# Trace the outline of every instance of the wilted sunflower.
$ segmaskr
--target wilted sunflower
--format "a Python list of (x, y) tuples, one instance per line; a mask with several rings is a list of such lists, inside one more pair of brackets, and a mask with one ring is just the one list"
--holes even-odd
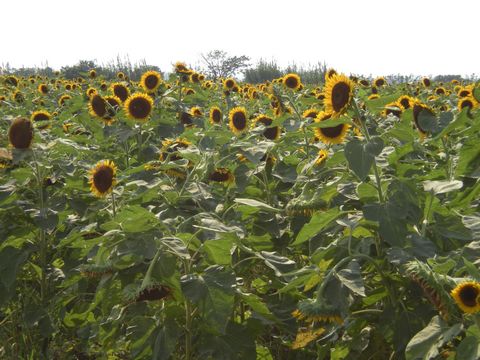
[(33, 127), (32, 123), (29, 119), (20, 117), (15, 119), (10, 126), (8, 133), (9, 141), (12, 146), (17, 149), (26, 149), (30, 147), (33, 139)]
[(319, 150), (317, 157), (315, 161), (315, 165), (321, 165), (328, 157), (328, 151), (324, 149), (320, 149), (322, 150)]
[(301, 86), (301, 81), (300, 76), (294, 73), (289, 73), (283, 77), (283, 82), (284, 86), (290, 89), (294, 90), (298, 90)]
[(386, 81), (384, 77), (377, 77), (374, 81), (375, 86), (377, 87), (381, 87), (385, 85), (386, 85)]
[(211, 124), (220, 124), (222, 120), (222, 112), (220, 108), (216, 106), (214, 106), (210, 108), (209, 115), (209, 120)]
[(130, 92), (128, 88), (122, 83), (115, 83), (111, 84), (111, 89), (114, 95), (118, 97), (122, 102), (125, 102), (129, 96), (130, 94)]
[(65, 94), (61, 96), (58, 101), (58, 105), (60, 106), (64, 106), (66, 102), (67, 101), (71, 99), (71, 96), (67, 94)]
[(39, 110), (34, 112), (33, 112), (31, 116), (31, 121), (35, 122), (38, 121), (43, 121), (50, 120), (52, 116), (48, 111), (43, 110)]
[(235, 135), (239, 135), (246, 131), (248, 127), (248, 123), (246, 111), (244, 107), (236, 107), (232, 109), (231, 109), (229, 113), (229, 126), (231, 130)]
[(416, 100), (414, 105), (413, 106), (413, 115), (415, 126), (419, 132), (422, 138), (426, 136), (427, 132), (426, 130), (422, 128), (419, 122), (419, 117), (421, 112), (425, 112), (433, 116), (434, 116), (434, 113), (432, 109), (426, 105), (417, 100)]
[(88, 105), (89, 109), (89, 113), (94, 117), (104, 118), (103, 117), (107, 114), (107, 106), (106, 102), (104, 98), (98, 94), (96, 94), (91, 97)]
[(128, 98), (125, 103), (124, 106), (125, 111), (130, 118), (143, 121), (147, 119), (150, 115), (153, 109), (153, 101), (151, 97), (146, 94), (139, 93), (135, 93)]
[(343, 324), (343, 319), (341, 316), (340, 311), (335, 308), (334, 306), (327, 304), (323, 301), (315, 299), (308, 299), (302, 301), (298, 304), (298, 308), (291, 314), (296, 318), (310, 323), (312, 322), (327, 323), (335, 323), (340, 325)]
[(38, 90), (40, 93), (45, 95), (46, 94), (49, 92), (49, 89), (47, 85), (45, 84), (41, 84), (38, 86)]
[(431, 82), (429, 78), (424, 77), (422, 80), (422, 83), (424, 87), (429, 87), (431, 84)]
[(271, 140), (276, 140), (279, 138), (281, 131), (280, 127), (276, 126), (270, 127), (269, 129), (268, 127), (272, 124), (273, 120), (265, 115), (259, 115), (253, 120), (256, 125), (260, 124), (264, 125), (267, 129), (263, 132), (263, 136), (268, 139)]
[(475, 313), (480, 311), (480, 283), (473, 281), (468, 281), (462, 283), (458, 285), (451, 291), (451, 295), (454, 299), (456, 303), (464, 313)]
[(90, 177), (89, 179), (90, 189), (93, 194), (98, 197), (103, 197), (111, 192), (116, 183), (116, 174), (117, 168), (113, 161), (105, 160), (97, 163), (95, 167), (90, 170)]
[(326, 81), (324, 93), (325, 93), (325, 108), (327, 112), (331, 113), (335, 117), (345, 112), (353, 97), (354, 84), (349, 78), (342, 74), (335, 74)]
[(216, 168), (214, 172), (212, 172), (209, 176), (209, 180), (215, 182), (230, 184), (234, 182), (235, 178), (231, 171), (225, 168)]
[[(340, 124), (336, 126), (323, 128), (315, 128), (315, 136), (319, 139), (324, 143), (328, 145), (335, 144), (339, 144), (343, 142), (347, 132), (351, 125), (343, 123), (345, 124)], [(315, 119), (316, 123), (327, 120), (332, 118), (332, 114), (323, 111), (319, 113)]]
[(161, 83), (161, 75), (156, 71), (150, 70), (152, 71), (148, 71), (143, 74), (140, 80), (140, 84), (147, 93), (153, 93), (157, 90)]

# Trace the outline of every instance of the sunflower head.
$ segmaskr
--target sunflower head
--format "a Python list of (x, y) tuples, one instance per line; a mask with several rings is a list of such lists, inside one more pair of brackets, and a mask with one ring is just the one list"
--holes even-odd
[(94, 78), (96, 78), (97, 74), (95, 69), (91, 69), (90, 71), (89, 69), (89, 77), (93, 79)]
[(111, 85), (111, 89), (114, 95), (118, 97), (122, 102), (125, 102), (129, 96), (130, 94), (130, 92), (126, 85), (122, 83), (114, 83)]
[(15, 119), (10, 126), (8, 133), (9, 141), (12, 146), (17, 149), (26, 149), (30, 147), (33, 140), (33, 127), (32, 123), (29, 119), (20, 117)]
[(439, 88), (438, 86), (435, 90), (435, 94), (440, 95), (445, 95), (447, 92), (445, 88), (441, 86)]
[(463, 312), (468, 313), (475, 313), (480, 311), (480, 283), (473, 281), (469, 281), (458, 284), (451, 292), (451, 295), (457, 304)]
[(103, 118), (107, 113), (107, 104), (105, 100), (101, 95), (97, 94), (94, 94), (90, 99), (88, 107), (89, 107), (89, 113), (94, 117)]
[(216, 168), (209, 176), (209, 180), (214, 182), (223, 183), (227, 185), (229, 185), (233, 183), (235, 179), (235, 178), (231, 171), (225, 168)]
[(125, 78), (125, 74), (124, 73), (120, 71), (121, 72), (119, 72), (116, 74), (117, 78), (123, 80)]
[(386, 104), (382, 113), (383, 113), (384, 116), (392, 115), (398, 118), (400, 118), (400, 117), (402, 113), (402, 109), (401, 105), (397, 102), (391, 102), (387, 104)]
[(229, 113), (229, 126), (231, 130), (234, 134), (239, 135), (247, 131), (248, 127), (248, 121), (246, 111), (244, 107), (236, 107), (232, 109), (231, 109)]
[(421, 136), (421, 137), (425, 137), (427, 133), (427, 131), (421, 127), (419, 120), (420, 115), (423, 111), (423, 113), (427, 113), (433, 116), (434, 116), (434, 113), (432, 109), (426, 105), (417, 100), (414, 100), (413, 111), (413, 117), (415, 125)]
[(381, 87), (386, 85), (387, 84), (385, 78), (383, 77), (377, 77), (374, 81), (375, 86), (377, 87)]
[(223, 81), (223, 86), (225, 90), (233, 90), (233, 88), (237, 85), (236, 81), (232, 78), (228, 78)]
[(304, 111), (302, 115), (303, 118), (311, 119), (315, 119), (317, 116), (319, 112), (319, 110), (314, 108), (312, 108)]
[(152, 99), (149, 95), (140, 93), (135, 93), (129, 97), (125, 102), (124, 107), (126, 114), (131, 118), (135, 120), (143, 121), (147, 120), (151, 113), (153, 109), (153, 104), (154, 104)]
[(281, 131), (280, 127), (277, 126), (269, 127), (272, 124), (273, 120), (269, 117), (265, 115), (258, 115), (254, 120), (254, 124), (257, 125), (263, 125), (268, 128), (263, 132), (263, 136), (268, 139), (271, 140), (276, 140), (279, 138)]
[(194, 117), (199, 117), (203, 116), (203, 114), (200, 107), (196, 106), (195, 106), (190, 109), (190, 114)]
[(461, 111), (465, 108), (468, 108), (468, 112), (469, 111), (475, 108), (478, 104), (474, 97), (472, 96), (467, 96), (469, 97), (460, 98), (457, 105), (459, 111)]
[(153, 93), (157, 90), (161, 83), (161, 75), (156, 71), (150, 70), (152, 71), (148, 71), (143, 74), (140, 80), (140, 84), (143, 89), (148, 93)]
[(349, 78), (342, 74), (335, 74), (326, 81), (324, 93), (325, 93), (325, 105), (326, 111), (332, 113), (334, 117), (339, 115), (345, 112), (349, 105), (353, 97), (354, 84)]
[(405, 110), (410, 108), (412, 104), (412, 100), (413, 100), (410, 96), (406, 95), (403, 95), (399, 97), (396, 102), (403, 110)]
[(184, 62), (176, 62), (174, 65), (174, 71), (178, 74), (186, 74), (188, 75), (192, 73), (192, 71), (188, 68)]
[(315, 165), (318, 166), (322, 164), (328, 157), (328, 151), (324, 149), (320, 149), (322, 150), (319, 150), (317, 157), (315, 160)]
[(39, 110), (34, 112), (33, 112), (31, 116), (31, 120), (32, 122), (41, 121), (46, 121), (50, 120), (52, 116), (48, 111), (43, 110)]
[(325, 301), (314, 299), (307, 299), (299, 302), (297, 309), (291, 314), (297, 319), (302, 320), (309, 323), (317, 322), (326, 324), (331, 323), (335, 323), (339, 325), (343, 325), (343, 319), (339, 310), (335, 307), (326, 303)]
[(283, 85), (288, 88), (294, 90), (299, 90), (302, 84), (301, 85), (301, 81), (300, 76), (294, 73), (289, 73), (283, 77)]
[(182, 157), (178, 151), (179, 149), (183, 149), (188, 148), (191, 144), (190, 142), (184, 139), (179, 138), (175, 140), (167, 139), (162, 142), (162, 147), (160, 155), (160, 161), (176, 161), (182, 159)]
[[(315, 136), (319, 139), (324, 143), (328, 145), (339, 144), (343, 142), (345, 138), (346, 134), (350, 127), (350, 124), (341, 124), (331, 127), (315, 128)], [(331, 118), (333, 114), (322, 111), (321, 110), (315, 119), (316, 123), (327, 120)]]
[(421, 79), (423, 80), (421, 81), (424, 87), (429, 87), (431, 84), (431, 82), (429, 78), (425, 77)]
[(222, 120), (222, 113), (221, 109), (217, 106), (214, 106), (210, 108), (209, 115), (209, 120), (211, 124), (220, 124)]
[(44, 84), (40, 84), (38, 87), (38, 90), (40, 93), (45, 95), (46, 94), (49, 92), (49, 88), (48, 85)]
[(110, 193), (116, 184), (116, 174), (117, 168), (112, 160), (105, 160), (97, 163), (95, 167), (90, 170), (90, 175), (89, 179), (90, 189), (93, 194), (98, 197), (103, 197)]
[(61, 96), (58, 100), (58, 104), (59, 106), (63, 106), (65, 105), (67, 101), (71, 99), (71, 96), (67, 94), (65, 94)]

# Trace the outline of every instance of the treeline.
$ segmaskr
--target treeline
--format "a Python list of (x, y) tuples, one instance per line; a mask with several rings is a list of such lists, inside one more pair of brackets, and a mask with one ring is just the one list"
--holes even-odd
[[(80, 60), (77, 64), (69, 66), (63, 66), (60, 70), (63, 77), (67, 79), (71, 79), (88, 76), (88, 71), (95, 68), (97, 75), (109, 80), (116, 78), (118, 72), (122, 72), (134, 81), (138, 81), (143, 73), (148, 70), (155, 70), (161, 73), (159, 67), (152, 65), (148, 65), (144, 60), (134, 63), (131, 62), (128, 57), (124, 59), (117, 57), (117, 59), (105, 64), (99, 64), (94, 60)], [(0, 66), (0, 74), (13, 74), (19, 76), (28, 76), (32, 75), (51, 76), (55, 75), (55, 70), (48, 66), (38, 67), (32, 67), (12, 68), (8, 64)]]

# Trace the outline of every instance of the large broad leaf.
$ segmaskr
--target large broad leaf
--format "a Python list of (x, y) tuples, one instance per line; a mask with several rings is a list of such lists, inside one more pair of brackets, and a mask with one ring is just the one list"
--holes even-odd
[(152, 360), (168, 360), (175, 349), (177, 344), (178, 339), (181, 334), (181, 328), (172, 317), (167, 317), (159, 331), (157, 335), (155, 340), (153, 349)]
[(436, 357), (439, 353), (439, 349), (462, 331), (462, 324), (456, 324), (451, 327), (437, 315), (433, 317), (428, 325), (414, 336), (409, 342), (406, 348), (405, 354), (406, 356), (406, 360), (428, 360)]
[(265, 211), (276, 212), (281, 212), (281, 210), (275, 208), (269, 205), (264, 203), (257, 200), (244, 198), (238, 198), (234, 199), (234, 202), (245, 205), (260, 209)]
[(374, 157), (373, 153), (375, 153), (379, 146), (374, 144), (375, 145), (370, 145), (368, 150), (367, 147), (368, 143), (364, 143), (357, 139), (353, 139), (345, 145), (345, 156), (348, 162), (350, 168), (358, 178), (362, 181), (366, 179), (374, 162)]
[(158, 220), (153, 213), (142, 207), (137, 205), (130, 205), (122, 208), (122, 210), (116, 215), (115, 219), (111, 221), (104, 224), (102, 228), (106, 230), (110, 230), (117, 229), (119, 226), (125, 233), (135, 233), (144, 232), (152, 229), (156, 227), (160, 224)]
[(339, 217), (346, 213), (341, 211), (337, 208), (332, 208), (325, 212), (317, 211), (312, 217), (309, 223), (305, 224), (300, 231), (292, 245), (298, 245), (303, 243), (315, 236), (331, 223)]
[(3, 249), (0, 253), (0, 305), (5, 302), (13, 295), (15, 288), (15, 282), (17, 277), (17, 273), (20, 267), (27, 259), (29, 255), (31, 248), (25, 249), (19, 249), (12, 247), (8, 246)]
[(365, 296), (365, 289), (360, 267), (356, 260), (352, 260), (346, 268), (342, 269), (336, 273), (337, 278), (341, 281), (343, 285), (350, 289), (353, 292), (361, 296)]
[(209, 240), (204, 242), (203, 251), (206, 253), (207, 257), (210, 261), (209, 263), (214, 264), (223, 265), (227, 265), (231, 264), (231, 250), (234, 242), (230, 239), (217, 239), (215, 240)]
[(423, 182), (424, 190), (427, 191), (431, 191), (435, 194), (440, 194), (450, 192), (456, 190), (461, 189), (463, 185), (463, 182), (458, 180), (447, 180), (443, 181), (425, 181)]

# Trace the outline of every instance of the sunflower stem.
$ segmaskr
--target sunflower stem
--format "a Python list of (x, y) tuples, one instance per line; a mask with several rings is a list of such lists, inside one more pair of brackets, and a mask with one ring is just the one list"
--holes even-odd
[(113, 189), (111, 193), (112, 206), (112, 210), (113, 218), (117, 217), (116, 216), (116, 208), (115, 195)]
[[(369, 143), (371, 142), (371, 138), (365, 121), (363, 121), (356, 101), (354, 97), (352, 100), (353, 106), (356, 116), (357, 116), (366, 139)], [(384, 203), (385, 201), (381, 184), (381, 180), (380, 178), (375, 156), (373, 158), (373, 163), (374, 173), (376, 181), (376, 186), (379, 198), (380, 203)]]
[(307, 155), (307, 162), (310, 162), (310, 148), (306, 130), (305, 123), (303, 122), (302, 117), (299, 112), (293, 101), (292, 96), (292, 94), (288, 93), (289, 102), (298, 118), (298, 120), (301, 125), (302, 130), (304, 138), (306, 155)]
[(425, 238), (427, 226), (429, 221), (431, 211), (434, 198), (433, 190), (429, 192), (428, 206), (427, 207), (427, 202), (425, 205), (427, 210), (425, 213), (425, 217), (422, 223), (421, 236)]

